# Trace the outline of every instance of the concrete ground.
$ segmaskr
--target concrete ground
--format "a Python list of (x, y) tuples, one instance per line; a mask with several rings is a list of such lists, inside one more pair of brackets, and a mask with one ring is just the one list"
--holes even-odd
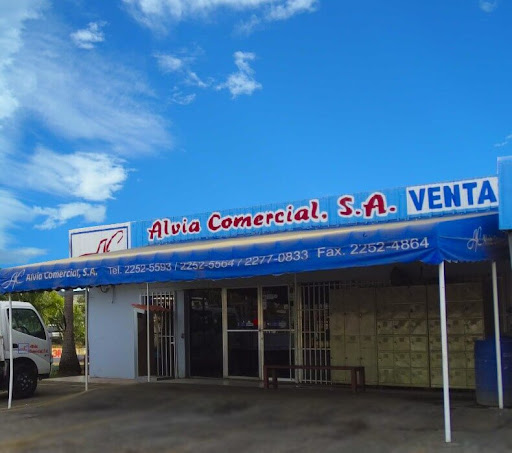
[(453, 444), (444, 444), (442, 392), (434, 391), (418, 391), (369, 389), (364, 393), (352, 394), (349, 389), (326, 387), (320, 388), (283, 386), (276, 390), (264, 390), (256, 387), (188, 384), (171, 382), (119, 384), (93, 383), (87, 393), (83, 393), (83, 383), (49, 380), (41, 382), (35, 398), (15, 401), (13, 410), (7, 411), (7, 394), (0, 394), (0, 452), (203, 452), (385, 452), (512, 452), (512, 410), (479, 407), (475, 402), (473, 393), (452, 393)]

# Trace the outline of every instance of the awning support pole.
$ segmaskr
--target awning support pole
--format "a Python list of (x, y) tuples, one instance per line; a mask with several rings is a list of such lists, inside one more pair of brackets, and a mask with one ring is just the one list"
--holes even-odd
[[(295, 308), (293, 316), (295, 318), (293, 321), (295, 327), (300, 325), (298, 317), (299, 311), (299, 295), (298, 287), (297, 282), (297, 275), (298, 274), (294, 273), (294, 306)], [(301, 382), (303, 377), (302, 370), (298, 369), (295, 373), (295, 383), (298, 384)], [(294, 334), (295, 340), (295, 344), (294, 346), (296, 351), (300, 350), (299, 336)], [(297, 360), (296, 364), (302, 364), (302, 360), (299, 355), (296, 360)], [(291, 360), (290, 358), (290, 363), (294, 363)], [(292, 311), (290, 309), (290, 314)]]
[(9, 292), (9, 345), (10, 357), (9, 380), (9, 386), (8, 405), (8, 409), (10, 409), (12, 405), (13, 385), (14, 364), (13, 361), (13, 352), (12, 329), (12, 313), (13, 315), (12, 306), (12, 297)]
[(147, 296), (146, 304), (147, 312), (146, 314), (147, 318), (147, 339), (146, 337), (147, 343), (147, 381), (149, 384), (150, 380), (150, 327), (150, 319), (149, 288), (149, 283), (146, 284)]
[(500, 332), (499, 309), (498, 297), (497, 278), (497, 268), (496, 263), (494, 260), (492, 263), (492, 280), (493, 294), (494, 316), (495, 344), (496, 354), (497, 376), (498, 400), (499, 409), (503, 409), (503, 391), (502, 372), (501, 353)]
[(443, 392), (444, 398), (444, 410), (445, 432), (445, 443), (451, 443), (451, 423), (450, 406), (449, 383), (448, 356), (447, 328), (446, 313), (445, 273), (445, 264), (444, 261), (439, 264), (439, 291), (440, 309), (441, 331), (442, 355)]
[(85, 371), (85, 391), (88, 391), (89, 377), (89, 366), (88, 343), (88, 313), (89, 293), (89, 289), (86, 287), (84, 296), (85, 314), (84, 325), (85, 323), (85, 356), (84, 361), (85, 361), (84, 365)]

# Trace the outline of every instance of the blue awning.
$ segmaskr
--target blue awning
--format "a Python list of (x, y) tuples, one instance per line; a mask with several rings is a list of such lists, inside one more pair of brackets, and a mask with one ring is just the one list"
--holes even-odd
[(232, 240), (221, 240), (180, 245), (134, 249), (107, 255), (99, 255), (30, 265), (0, 270), (0, 293), (136, 283), (170, 282), (248, 277), (365, 266), (412, 262), (417, 261), (429, 264), (438, 264), (443, 261), (462, 262), (497, 260), (508, 256), (507, 236), (499, 230), (497, 213), (482, 215), (462, 216), (444, 220), (434, 219), (381, 225), (263, 236)]

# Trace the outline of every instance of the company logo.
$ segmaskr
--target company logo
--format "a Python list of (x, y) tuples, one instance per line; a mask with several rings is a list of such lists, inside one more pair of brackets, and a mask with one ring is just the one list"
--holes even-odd
[(30, 352), (29, 343), (19, 343), (18, 346), (18, 353), (21, 354), (27, 354)]
[(408, 215), (413, 215), (451, 211), (457, 211), (476, 210), (481, 208), (498, 207), (498, 185), (497, 178), (483, 178), (479, 179), (441, 184), (437, 184), (409, 187), (406, 190), (407, 204), (407, 211)]
[(2, 283), (2, 288), (5, 290), (10, 290), (8, 289), (14, 290), (15, 286), (20, 284), (23, 283), (23, 278), (25, 274), (25, 269), (21, 270), (12, 274), (10, 279), (9, 280)]
[(494, 246), (500, 244), (505, 241), (504, 239), (496, 236), (492, 236), (484, 234), (481, 226), (474, 230), (472, 238), (468, 241), (467, 246), (468, 250), (476, 252), (479, 248), (483, 247)]
[(130, 225), (126, 223), (93, 228), (87, 228), (70, 231), (70, 256), (73, 257), (96, 255), (119, 251), (128, 249), (130, 244)]
[(95, 252), (84, 253), (79, 256), (97, 255), (96, 254), (110, 253), (112, 244), (119, 245), (124, 238), (126, 233), (124, 230), (120, 229), (113, 234), (107, 237), (101, 239), (97, 244)]

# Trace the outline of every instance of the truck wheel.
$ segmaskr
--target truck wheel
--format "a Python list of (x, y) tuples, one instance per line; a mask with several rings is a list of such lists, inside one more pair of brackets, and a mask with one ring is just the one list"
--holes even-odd
[(32, 365), (25, 362), (14, 364), (13, 387), (13, 398), (17, 399), (26, 398), (32, 396), (36, 389), (38, 377), (36, 368)]

